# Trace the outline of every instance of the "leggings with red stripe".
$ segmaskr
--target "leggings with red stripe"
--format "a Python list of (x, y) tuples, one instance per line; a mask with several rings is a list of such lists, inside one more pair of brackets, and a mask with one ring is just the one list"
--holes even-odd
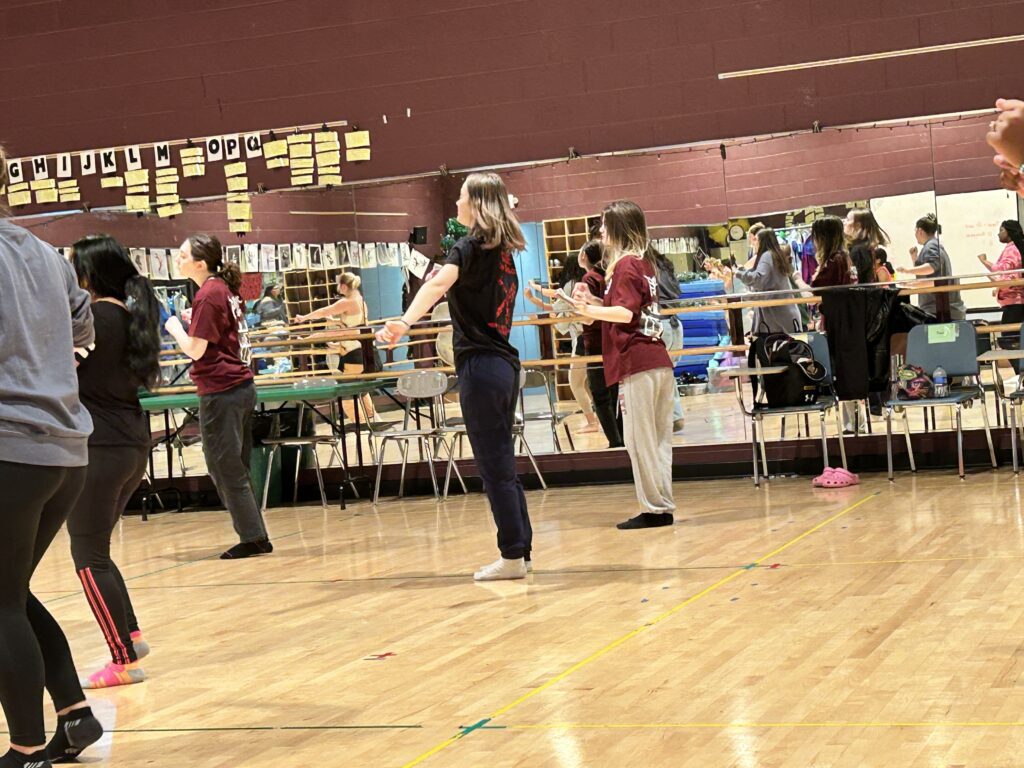
[(131, 496), (138, 487), (145, 472), (148, 456), (148, 447), (119, 447), (91, 446), (86, 486), (67, 520), (73, 560), (91, 610), (103, 633), (111, 654), (112, 661), (118, 664), (128, 664), (137, 660), (131, 637), (139, 628), (123, 577), (110, 555), (111, 536)]

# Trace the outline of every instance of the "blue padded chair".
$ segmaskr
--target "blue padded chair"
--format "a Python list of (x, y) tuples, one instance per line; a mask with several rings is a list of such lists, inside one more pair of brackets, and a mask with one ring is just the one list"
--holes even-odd
[(906, 364), (919, 366), (929, 375), (940, 366), (945, 370), (949, 379), (958, 378), (969, 379), (963, 386), (951, 387), (948, 396), (914, 400), (889, 399), (885, 404), (886, 412), (888, 475), (890, 481), (894, 481), (892, 439), (892, 417), (894, 410), (900, 407), (911, 471), (916, 472), (907, 414), (909, 408), (927, 408), (937, 406), (950, 406), (955, 408), (959, 476), (964, 479), (962, 409), (980, 399), (992, 466), (997, 467), (996, 459), (982, 387), (979, 378), (980, 370), (977, 358), (977, 335), (973, 325), (965, 320), (937, 325), (921, 325), (913, 328), (908, 336)]

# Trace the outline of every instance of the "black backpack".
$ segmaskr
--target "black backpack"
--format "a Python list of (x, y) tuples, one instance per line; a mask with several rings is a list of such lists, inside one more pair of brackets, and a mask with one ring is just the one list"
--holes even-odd
[[(810, 345), (783, 333), (770, 333), (755, 336), (751, 343), (748, 362), (751, 367), (767, 367), (784, 366), (788, 369), (782, 374), (763, 376), (763, 383), (768, 408), (777, 408), (810, 405), (816, 402), (825, 380), (825, 367), (815, 360)], [(753, 379), (755, 398), (757, 393), (757, 380)]]

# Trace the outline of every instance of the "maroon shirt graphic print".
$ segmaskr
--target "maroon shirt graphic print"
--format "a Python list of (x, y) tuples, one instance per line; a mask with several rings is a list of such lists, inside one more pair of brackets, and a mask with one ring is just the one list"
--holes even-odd
[(459, 277), (447, 293), (453, 328), (453, 341), (457, 365), (473, 354), (498, 354), (518, 366), (518, 350), (508, 342), (519, 284), (517, 271), (512, 253), (494, 249), (485, 249), (479, 237), (466, 236), (460, 239), (449, 252), (446, 263), (459, 267)]

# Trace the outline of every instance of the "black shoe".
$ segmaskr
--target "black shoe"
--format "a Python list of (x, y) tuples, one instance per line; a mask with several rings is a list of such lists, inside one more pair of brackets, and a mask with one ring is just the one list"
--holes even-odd
[(668, 526), (673, 525), (674, 519), (672, 513), (643, 513), (639, 515), (621, 523), (617, 524), (617, 528), (623, 530), (649, 528)]
[(236, 559), (242, 559), (265, 554), (269, 554), (273, 552), (273, 545), (268, 539), (264, 539), (253, 542), (244, 542), (237, 544), (222, 554), (219, 558), (225, 560)]

